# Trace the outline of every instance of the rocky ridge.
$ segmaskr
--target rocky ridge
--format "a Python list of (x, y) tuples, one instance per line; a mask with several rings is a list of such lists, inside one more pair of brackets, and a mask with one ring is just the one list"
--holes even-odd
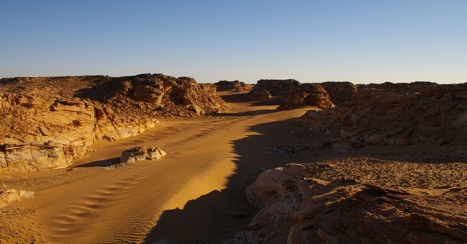
[(215, 93), (216, 87), (211, 84), (198, 84), (194, 79), (185, 77), (177, 78), (159, 74), (146, 74), (142, 75), (114, 78), (106, 76), (11, 78), (0, 80), (0, 115), (4, 118), (0, 124), (0, 171), (33, 171), (67, 167), (74, 159), (82, 157), (87, 154), (89, 146), (100, 140), (115, 140), (135, 135), (159, 123), (158, 118), (180, 116), (197, 116), (222, 112), (226, 105)]
[(385, 145), (406, 146), (421, 143), (426, 143), (436, 146), (460, 148), (467, 143), (467, 84), (451, 85), (439, 85), (432, 83), (421, 83), (399, 84), (386, 83), (379, 85), (364, 85), (358, 86), (358, 93), (352, 93), (353, 98), (345, 103), (328, 110), (307, 112), (301, 119), (300, 123), (305, 126), (310, 136), (327, 135), (336, 153), (340, 153), (371, 145)]

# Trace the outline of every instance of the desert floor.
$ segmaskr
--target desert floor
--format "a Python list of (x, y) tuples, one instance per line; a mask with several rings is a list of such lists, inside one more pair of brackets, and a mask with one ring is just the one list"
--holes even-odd
[[(123, 242), (151, 242), (165, 239), (179, 241), (218, 241), (229, 238), (249, 222), (255, 211), (248, 203), (244, 195), (245, 186), (253, 181), (260, 170), (279, 166), (289, 162), (289, 156), (274, 149), (297, 139), (292, 134), (295, 122), (307, 109), (276, 111), (276, 105), (265, 105), (241, 100), (241, 95), (224, 93), (224, 98), (231, 103), (229, 113), (217, 116), (163, 121), (159, 126), (134, 137), (114, 142), (101, 142), (92, 147), (95, 151), (86, 158), (76, 161), (70, 168), (30, 173), (5, 173), (0, 176), (0, 183), (9, 188), (34, 191), (36, 198), (14, 203), (0, 211), (0, 242), (112, 243)], [(167, 152), (167, 157), (159, 161), (143, 161), (123, 166), (117, 166), (122, 151), (137, 146), (158, 146)]]
[[(24, 173), (1, 173), (0, 182), (6, 188), (34, 191), (36, 198), (14, 203), (0, 210), (0, 243), (51, 243), (136, 243), (166, 240), (178, 243), (217, 243), (230, 238), (248, 224), (257, 210), (247, 202), (244, 191), (246, 186), (252, 183), (261, 171), (291, 163), (330, 162), (333, 166), (331, 171), (316, 172), (316, 177), (329, 180), (336, 178), (347, 178), (366, 183), (423, 190), (424, 194), (436, 195), (453, 188), (466, 186), (467, 165), (462, 157), (456, 157), (450, 148), (431, 147), (427, 145), (415, 145), (403, 148), (384, 146), (367, 147), (344, 154), (335, 155), (322, 138), (308, 137), (305, 129), (297, 126), (296, 121), (310, 108), (281, 111), (276, 110), (277, 105), (249, 101), (241, 94), (225, 92), (220, 94), (230, 105), (228, 113), (216, 116), (185, 119), (165, 119), (160, 125), (137, 136), (114, 142), (101, 142), (95, 145), (89, 157), (78, 160), (69, 168), (44, 172)], [(118, 165), (122, 151), (137, 146), (157, 146), (167, 152), (167, 157), (158, 161), (141, 161), (123, 166)]]

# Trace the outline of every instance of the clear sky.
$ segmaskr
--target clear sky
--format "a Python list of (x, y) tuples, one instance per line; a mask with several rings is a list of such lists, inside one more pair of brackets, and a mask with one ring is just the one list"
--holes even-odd
[(215, 82), (221, 80), (240, 80), (253, 83), (262, 78), (294, 78), (302, 82), (319, 82), (331, 80), (347, 80), (355, 83), (406, 82), (425, 80), (441, 83), (454, 83), (467, 82), (467, 0), (282, 0), (91, 0), (0, 0), (0, 77), (34, 76), (88, 75), (101, 74), (114, 76), (131, 75), (142, 73), (162, 73), (175, 76), (190, 76), (201, 82)]

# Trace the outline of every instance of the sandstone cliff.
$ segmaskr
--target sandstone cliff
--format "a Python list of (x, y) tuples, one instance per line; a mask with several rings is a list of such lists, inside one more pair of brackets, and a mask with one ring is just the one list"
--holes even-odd
[(158, 124), (157, 118), (179, 116), (197, 116), (222, 112), (226, 105), (215, 93), (216, 86), (208, 84), (198, 84), (194, 79), (185, 77), (177, 78), (158, 74), (152, 75), (148, 74), (135, 76), (114, 78), (105, 76), (14, 78), (0, 80), (0, 115), (3, 119), (0, 124), (0, 171), (32, 171), (67, 167), (75, 159), (85, 156), (89, 146), (100, 140), (115, 140), (135, 135)]

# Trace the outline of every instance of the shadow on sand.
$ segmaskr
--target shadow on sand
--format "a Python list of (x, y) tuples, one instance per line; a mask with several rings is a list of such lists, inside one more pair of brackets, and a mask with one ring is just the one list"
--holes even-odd
[(287, 163), (287, 156), (283, 154), (271, 154), (267, 148), (280, 146), (293, 139), (290, 133), (295, 125), (296, 118), (285, 120), (257, 125), (249, 128), (250, 131), (261, 133), (258, 135), (252, 135), (233, 142), (235, 154), (239, 155), (234, 161), (237, 167), (235, 173), (229, 177), (226, 189), (219, 191), (213, 191), (194, 200), (189, 201), (182, 210), (178, 209), (164, 211), (157, 224), (146, 237), (145, 242), (149, 243), (160, 240), (169, 240), (178, 243), (218, 243), (223, 240), (232, 238), (234, 234), (247, 225), (256, 212), (255, 208), (248, 203), (244, 191), (248, 183), (252, 183), (261, 170), (277, 167)]
[(117, 158), (113, 158), (101, 160), (96, 161), (83, 164), (78, 165), (74, 166), (78, 168), (83, 167), (106, 167), (120, 164), (120, 157), (115, 157)]

